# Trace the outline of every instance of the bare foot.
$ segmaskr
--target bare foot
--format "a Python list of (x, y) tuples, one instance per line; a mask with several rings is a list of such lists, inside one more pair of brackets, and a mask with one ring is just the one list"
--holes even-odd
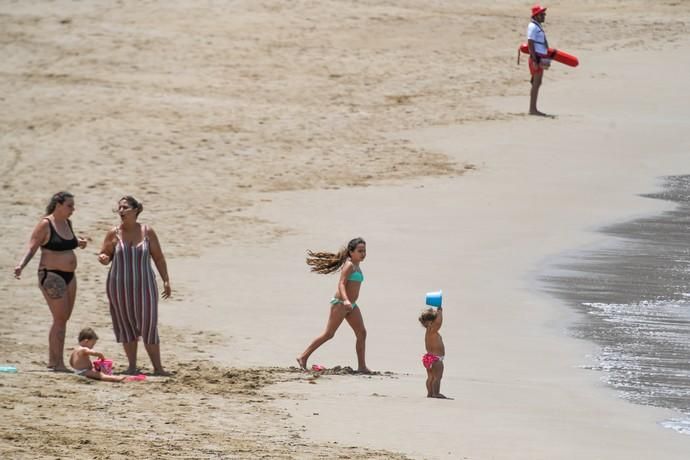
[(536, 110), (534, 111), (530, 111), (529, 113), (530, 115), (541, 116), (546, 116), (548, 115), (540, 111)]
[(307, 364), (305, 360), (304, 361), (301, 357), (297, 357), (296, 360), (299, 366), (302, 370), (307, 370), (306, 364)]
[(452, 400), (453, 398), (446, 397), (445, 395), (439, 393), (439, 394), (432, 396), (432, 398), (441, 399), (445, 399)]
[(56, 366), (52, 367), (52, 369), (54, 372), (58, 372), (69, 373), (72, 371), (63, 365), (59, 365), (61, 366)]
[(153, 375), (156, 376), (171, 376), (172, 374), (172, 373), (165, 370), (161, 368), (162, 369), (155, 369)]
[(124, 374), (129, 375), (136, 375), (140, 373), (140, 369), (136, 368), (129, 367), (127, 370), (125, 370)]
[(362, 368), (358, 368), (356, 372), (358, 373), (365, 374), (372, 374), (372, 371), (366, 367)]

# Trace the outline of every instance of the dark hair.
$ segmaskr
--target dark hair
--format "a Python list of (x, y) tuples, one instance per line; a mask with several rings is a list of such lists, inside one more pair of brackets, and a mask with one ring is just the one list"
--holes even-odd
[(428, 308), (423, 310), (419, 318), (418, 318), (421, 324), (425, 327), (427, 322), (433, 322), (436, 318), (438, 314), (438, 310), (434, 308)]
[(49, 203), (46, 208), (46, 215), (52, 214), (55, 210), (58, 203), (63, 204), (67, 199), (74, 198), (74, 195), (65, 191), (61, 191), (54, 194), (51, 198)]
[(86, 327), (81, 330), (78, 337), (78, 341), (80, 342), (84, 340), (98, 340), (99, 338), (98, 336), (92, 328), (88, 327)]
[(125, 196), (124, 196), (118, 200), (118, 203), (123, 200), (127, 201), (128, 205), (132, 208), (137, 210), (137, 216), (142, 212), (144, 208), (142, 203), (136, 200), (133, 196), (129, 195)]
[(336, 253), (324, 252), (313, 252), (310, 250), (307, 251), (308, 255), (306, 262), (311, 267), (311, 271), (322, 274), (332, 273), (338, 269), (345, 263), (351, 252), (353, 252), (359, 244), (367, 244), (363, 239), (358, 237), (349, 241), (346, 247), (344, 247)]

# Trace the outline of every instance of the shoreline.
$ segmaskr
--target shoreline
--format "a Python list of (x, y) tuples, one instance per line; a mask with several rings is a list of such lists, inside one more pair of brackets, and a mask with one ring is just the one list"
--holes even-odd
[[(214, 354), (216, 359), (239, 363), (238, 350), (252, 353), (247, 362), (258, 364), (265, 360), (292, 364), (294, 355), (322, 326), (325, 316), (319, 299), (330, 296), (334, 280), (300, 270), (304, 250), (329, 247), (357, 233), (369, 241), (369, 257), (363, 267), (368, 283), (363, 288), (361, 302), (369, 334), (371, 368), (399, 373), (395, 386), (381, 378), (320, 378), (315, 386), (301, 382), (277, 385), (276, 392), (293, 396), (272, 403), (289, 411), (295, 423), (305, 426), (310, 439), (401, 451), (419, 458), (451, 458), (458, 455), (503, 458), (580, 458), (588, 456), (626, 459), (641, 453), (663, 452), (666, 458), (683, 458), (689, 442), (685, 437), (654, 424), (670, 415), (670, 410), (636, 406), (617, 398), (596, 373), (580, 368), (595, 346), (565, 335), (565, 322), (574, 315), (563, 303), (534, 291), (534, 276), (542, 260), (604, 238), (593, 229), (642, 214), (656, 213), (666, 205), (638, 195), (655, 191), (659, 177), (683, 167), (687, 143), (673, 126), (652, 125), (656, 138), (649, 137), (635, 118), (600, 129), (603, 111), (587, 120), (585, 107), (592, 108), (592, 100), (573, 101), (562, 86), (577, 85), (576, 81), (555, 85), (544, 97), (545, 104), (573, 104), (573, 115), (554, 120), (518, 119), (423, 130), (406, 135), (424, 148), (443, 151), (457, 159), (479, 165), (479, 169), (457, 179), (422, 179), (400, 185), (313, 192), (285, 192), (273, 197), (252, 215), (285, 224), (296, 221), (291, 235), (257, 248), (234, 247), (201, 258), (233, 273), (246, 272), (237, 279), (237, 297), (224, 301), (229, 314), (221, 319), (233, 323), (232, 312), (251, 304), (251, 319), (220, 328), (227, 336), (240, 330), (246, 336)], [(414, 315), (426, 292), (443, 288), (448, 304), (443, 334), (448, 352), (444, 393), (457, 399), (431, 405), (417, 394), (423, 385), (417, 358), (421, 346), (413, 340), (420, 334)], [(353, 364), (352, 335), (346, 327), (316, 354), (313, 361), (329, 366)], [(555, 160), (548, 152), (532, 150), (529, 130), (541, 122), (549, 128), (541, 140), (563, 146)], [(619, 80), (615, 75), (597, 82), (612, 99), (618, 97)], [(619, 78), (623, 78), (630, 58), (643, 59), (637, 52), (606, 58), (607, 63), (618, 58)], [(441, 434), (446, 441), (420, 450), (418, 438)], [(268, 340), (253, 340), (252, 324), (261, 324)], [(222, 277), (193, 281), (201, 287), (221, 284)], [(342, 215), (358, 216), (355, 221), (332, 228)], [(689, 116), (679, 105), (670, 104), (680, 121)], [(414, 421), (429, 416), (440, 423), (429, 427)], [(412, 248), (414, 264), (409, 262), (399, 248)], [(400, 308), (411, 311), (409, 318), (401, 323), (398, 318)], [(522, 98), (501, 100), (509, 108), (523, 102)], [(495, 279), (502, 280), (500, 292), (489, 290)], [(512, 148), (497, 149), (507, 137)], [(389, 435), (376, 428), (381, 425), (392, 427)], [(286, 299), (275, 308), (269, 299)], [(176, 320), (183, 323), (193, 319), (182, 315)], [(618, 169), (625, 152), (625, 171)], [(630, 134), (623, 141), (614, 132)], [(341, 421), (337, 428), (328, 419)], [(223, 303), (221, 295), (211, 301)]]
[(662, 421), (661, 425), (688, 436), (690, 423), (690, 369), (683, 357), (687, 355), (687, 333), (690, 317), (684, 314), (688, 296), (684, 233), (688, 216), (688, 175), (664, 177), (661, 190), (643, 196), (669, 203), (671, 208), (655, 214), (636, 218), (598, 229), (606, 238), (600, 246), (583, 248), (578, 252), (562, 256), (543, 272), (539, 280), (543, 290), (560, 299), (578, 314), (578, 321), (569, 328), (571, 335), (596, 343), (599, 347), (589, 368), (602, 372), (602, 379), (624, 399), (635, 404), (666, 408), (676, 411), (672, 419)]

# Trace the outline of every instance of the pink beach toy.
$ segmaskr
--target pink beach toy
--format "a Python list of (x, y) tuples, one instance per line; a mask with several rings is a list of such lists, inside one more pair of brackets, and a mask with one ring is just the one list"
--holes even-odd
[(318, 364), (314, 364), (312, 367), (312, 370), (318, 372), (320, 372), (326, 370), (326, 367), (322, 365)]
[(98, 359), (93, 362), (94, 366), (94, 370), (95, 370), (107, 375), (112, 375), (113, 364), (112, 360), (106, 359)]
[(139, 375), (128, 376), (125, 380), (129, 382), (138, 381), (144, 381), (147, 379), (146, 375), (142, 374), (137, 374)]

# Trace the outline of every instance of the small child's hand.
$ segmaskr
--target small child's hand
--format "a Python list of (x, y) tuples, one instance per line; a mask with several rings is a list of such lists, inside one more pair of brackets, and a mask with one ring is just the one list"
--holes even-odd
[(100, 360), (104, 360), (105, 359), (105, 355), (103, 353), (97, 352), (97, 356)]
[(78, 246), (81, 250), (82, 249), (86, 248), (87, 244), (88, 243), (86, 239), (79, 237), (78, 240)]

